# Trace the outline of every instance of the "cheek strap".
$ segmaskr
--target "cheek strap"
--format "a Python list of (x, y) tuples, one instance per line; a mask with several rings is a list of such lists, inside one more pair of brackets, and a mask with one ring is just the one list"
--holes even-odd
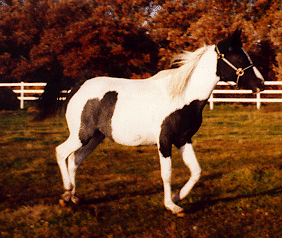
[(236, 71), (237, 78), (236, 83), (236, 87), (238, 90), (239, 86), (239, 81), (240, 77), (244, 75), (245, 71), (250, 68), (254, 67), (254, 65), (252, 64), (247, 67), (243, 69), (244, 68), (238, 68), (234, 66), (231, 62), (226, 59), (224, 54), (220, 53), (219, 48), (218, 50), (217, 44), (215, 48), (217, 53), (217, 58), (222, 60), (232, 68)]

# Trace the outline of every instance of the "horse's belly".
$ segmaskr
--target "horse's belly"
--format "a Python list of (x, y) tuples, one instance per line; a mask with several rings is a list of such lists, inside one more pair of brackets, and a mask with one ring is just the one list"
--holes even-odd
[(112, 137), (114, 141), (121, 144), (130, 146), (156, 144), (157, 142), (158, 135), (157, 128), (153, 124), (148, 122), (144, 116), (142, 119), (134, 116), (133, 114), (128, 115), (124, 114), (126, 115), (122, 117), (118, 116), (113, 116), (112, 121)]
[(143, 129), (132, 127), (125, 123), (126, 124), (115, 125), (112, 129), (112, 139), (116, 142), (120, 144), (131, 146), (142, 145), (148, 145), (157, 143), (156, 138), (156, 137), (153, 132), (148, 132), (146, 127)]
[(120, 135), (116, 135), (113, 137), (114, 141), (120, 144), (128, 146), (148, 145), (156, 144), (156, 142), (155, 138), (152, 137), (154, 136), (146, 135), (146, 136), (139, 134), (133, 134), (127, 135), (123, 134), (122, 136)]

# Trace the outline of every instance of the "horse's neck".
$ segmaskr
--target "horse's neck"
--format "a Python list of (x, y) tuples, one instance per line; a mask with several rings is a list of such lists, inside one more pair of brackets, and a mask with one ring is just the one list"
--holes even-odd
[(219, 78), (216, 74), (217, 60), (217, 56), (215, 50), (215, 46), (211, 46), (204, 55), (203, 55), (195, 69), (187, 85), (185, 93), (185, 101), (187, 104), (193, 101), (194, 100), (207, 100), (210, 96), (212, 91), (219, 80)]

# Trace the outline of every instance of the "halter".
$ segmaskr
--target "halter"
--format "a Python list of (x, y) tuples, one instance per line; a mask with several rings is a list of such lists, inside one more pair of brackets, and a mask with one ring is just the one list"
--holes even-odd
[(216, 45), (215, 49), (217, 54), (217, 58), (220, 59), (221, 59), (226, 63), (232, 68), (236, 71), (237, 78), (236, 83), (236, 88), (239, 88), (239, 80), (241, 76), (243, 76), (246, 70), (252, 67), (254, 67), (253, 63), (249, 56), (248, 56), (244, 50), (245, 49), (242, 49), (247, 56), (251, 64), (247, 67), (243, 69), (244, 68), (238, 68), (234, 66), (231, 62), (226, 59), (224, 54), (220, 53), (220, 52), (217, 45)]

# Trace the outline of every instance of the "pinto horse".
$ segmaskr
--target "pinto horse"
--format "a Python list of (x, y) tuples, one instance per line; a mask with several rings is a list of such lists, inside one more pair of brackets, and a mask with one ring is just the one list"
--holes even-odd
[[(164, 191), (164, 205), (171, 212), (180, 216), (184, 214), (183, 209), (175, 203), (186, 197), (200, 177), (201, 170), (192, 147), (192, 137), (198, 130), (202, 122), (202, 111), (210, 96), (212, 91), (219, 80), (236, 82), (236, 87), (250, 89), (256, 94), (264, 89), (264, 81), (263, 77), (243, 48), (240, 37), (242, 31), (236, 30), (232, 35), (215, 45), (205, 46), (193, 52), (185, 52), (176, 57), (177, 64), (181, 65), (177, 68), (164, 70), (149, 78), (141, 80), (131, 80), (119, 78), (103, 77), (98, 77), (85, 81), (72, 95), (68, 103), (66, 111), (66, 118), (70, 134), (67, 140), (56, 148), (56, 155), (63, 181), (65, 192), (60, 201), (78, 203), (79, 199), (75, 196), (75, 177), (77, 169), (84, 159), (107, 137), (114, 141), (123, 145), (132, 146), (156, 144), (158, 147)], [(177, 147), (185, 163), (191, 172), (191, 177), (178, 193), (172, 196), (171, 187), (171, 154), (172, 144)]]

